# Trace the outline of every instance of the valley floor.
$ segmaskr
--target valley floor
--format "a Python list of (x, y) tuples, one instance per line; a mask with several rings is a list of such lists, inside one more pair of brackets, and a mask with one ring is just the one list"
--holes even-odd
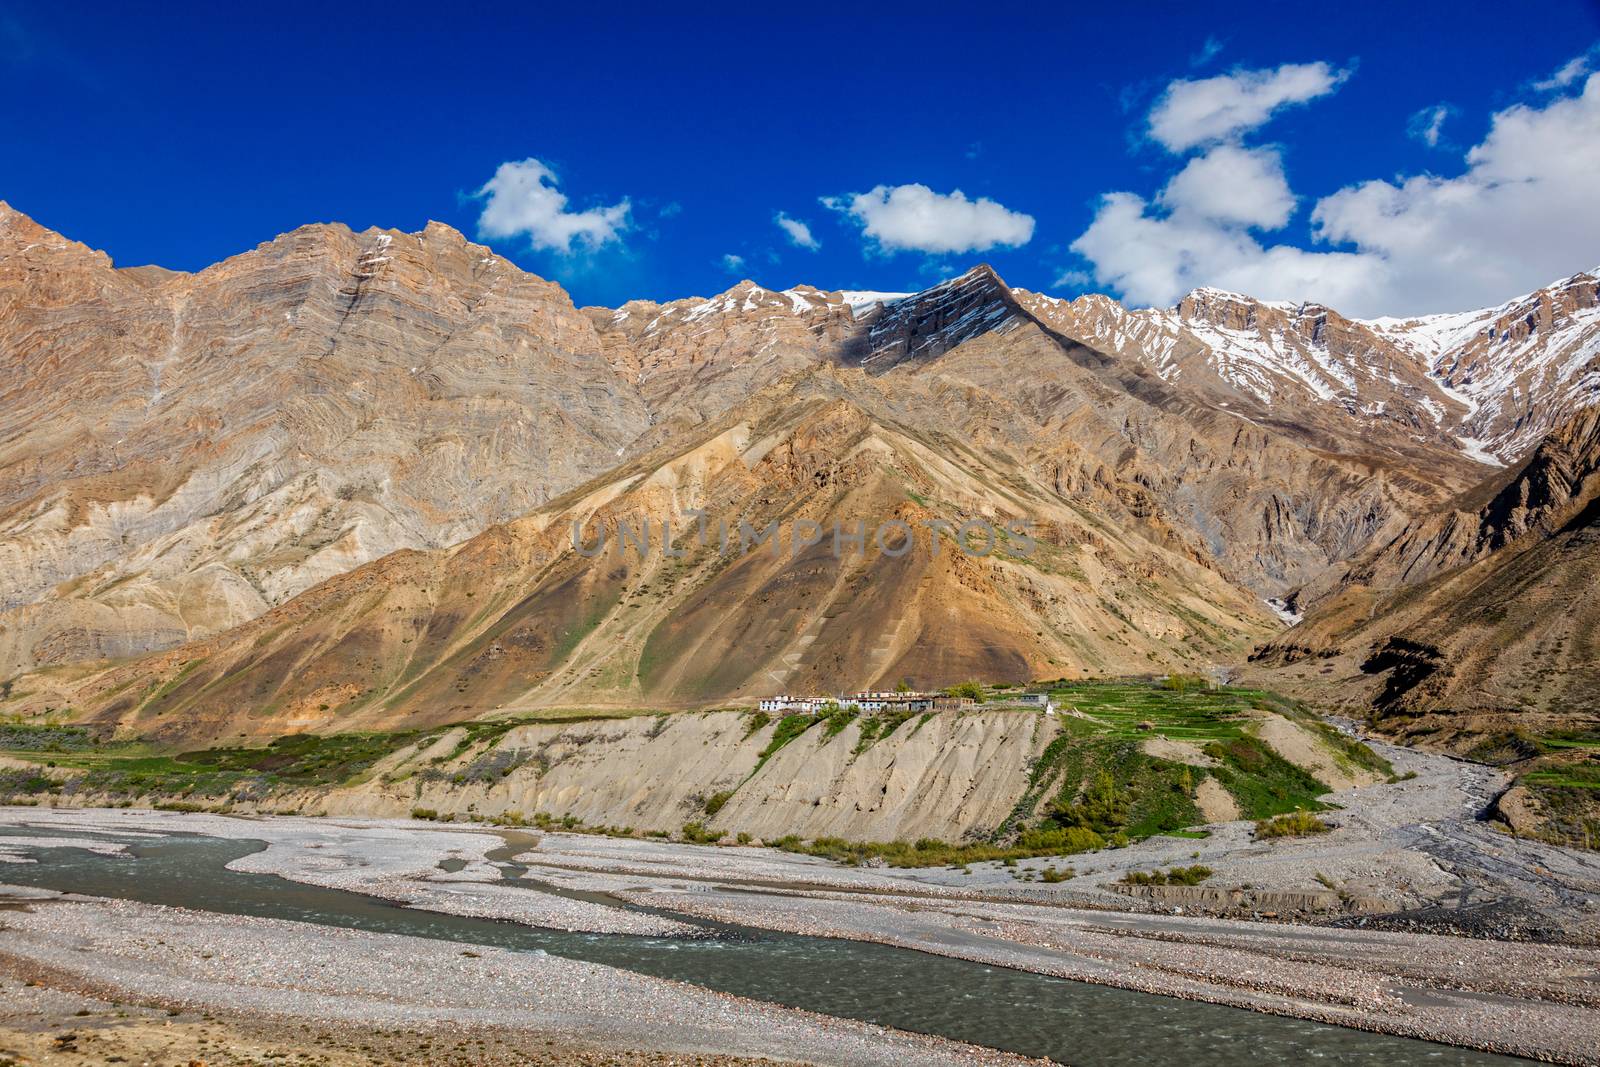
[[(20, 861), (27, 842), (117, 849), (94, 834), (197, 834), (268, 844), (228, 866), (440, 911), (566, 930), (676, 937), (685, 931), (676, 914), (780, 931), (871, 941), (1015, 969), (1569, 1063), (1600, 1063), (1600, 857), (1509, 838), (1474, 820), (1502, 783), (1496, 771), (1410, 750), (1384, 749), (1406, 780), (1335, 793), (1334, 831), (1307, 839), (1255, 842), (1245, 822), (1214, 827), (1206, 839), (1164, 837), (1080, 857), (937, 870), (848, 867), (768, 849), (700, 846), (567, 834), (502, 833), (391, 820), (256, 818), (123, 810), (6, 809), (0, 819), (0, 857)], [(536, 1064), (541, 1047), (572, 1051), (551, 1062), (582, 1062), (587, 1049), (613, 1050), (619, 1063), (720, 1062), (723, 1055), (828, 1063), (1009, 1061), (971, 1047), (763, 1004), (595, 964), (383, 934), (15, 888), (0, 918), (0, 966), (8, 981), (38, 980), (0, 1016), (0, 1052), (19, 1062), (92, 1062), (64, 1055), (102, 1041), (136, 1063), (207, 1038), (232, 1048), (289, 1048), (329, 1063), (383, 1061), (420, 1026), (433, 1035), (435, 1062), (455, 1062), (468, 1039)], [(1216, 872), (1204, 886), (1113, 889), (1124, 872), (1203, 862)], [(554, 894), (503, 885), (498, 863), (512, 858)], [(1074, 877), (1055, 884), (1019, 880), (1016, 871), (1072, 864)], [(1277, 921), (1298, 912), (1321, 914), (1317, 925)], [(341, 1041), (320, 1042), (319, 1027), (338, 1031)]]

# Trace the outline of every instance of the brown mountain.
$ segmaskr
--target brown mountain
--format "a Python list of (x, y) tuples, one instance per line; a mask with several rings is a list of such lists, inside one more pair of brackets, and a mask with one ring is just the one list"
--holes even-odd
[(0, 677), (36, 664), (133, 653), (214, 632), (251, 618), (322, 580), (400, 548), (447, 545), (525, 512), (608, 466), (649, 424), (645, 404), (604, 357), (595, 329), (562, 292), (435, 223), (417, 235), (308, 226), (196, 274), (117, 268), (106, 258), (0, 207), (0, 540)]
[(1375, 713), (1386, 726), (1406, 735), (1442, 740), (1513, 728), (1535, 730), (1600, 723), (1595, 694), (1600, 678), (1600, 480), (1600, 409), (1580, 411), (1547, 437), (1519, 470), (1486, 483), (1449, 510), (1420, 520), (1357, 564), (1343, 583), (1297, 627), (1265, 646), (1255, 656), (1279, 683)]
[[(201, 739), (272, 737), (297, 728), (348, 729), (430, 724), (530, 705), (707, 705), (788, 690), (834, 691), (863, 685), (938, 684), (970, 677), (1018, 681), (1063, 673), (1123, 673), (1199, 667), (1227, 660), (1275, 628), (1269, 612), (1215, 571), (1140, 528), (1121, 529), (1102, 514), (1064, 500), (1011, 455), (967, 448), (960, 440), (898, 422), (856, 370), (820, 368), (775, 385), (685, 447), (658, 450), (519, 519), (445, 550), (399, 552), (321, 584), (246, 625), (209, 639), (90, 674), (27, 698), (62, 700), (143, 734)], [(1031, 517), (1037, 544), (1031, 553), (1008, 534), (993, 553), (974, 530), (973, 555), (961, 551), (953, 532), (980, 516), (996, 525)], [(592, 559), (573, 550), (572, 523), (591, 547), (603, 529), (611, 543)], [(620, 523), (636, 534), (650, 524), (652, 552), (618, 541)], [(776, 521), (777, 550), (752, 540)], [(702, 545), (691, 508), (712, 516)], [(934, 550), (930, 519), (948, 522)], [(666, 555), (662, 532), (669, 529), (676, 555)], [(859, 550), (846, 538), (864, 522)], [(725, 551), (716, 522), (728, 523)], [(907, 529), (915, 545), (900, 555)]]
[[(985, 266), (908, 296), (768, 289), (748, 281), (713, 297), (576, 309), (563, 292), (435, 223), (416, 234), (308, 226), (196, 274), (126, 268), (0, 208), (0, 334), (8, 375), (0, 396), (0, 678), (14, 676), (6, 711), (68, 706), (139, 729), (211, 736), (446, 720), (518, 705), (593, 703), (705, 704), (798, 688), (1194, 668), (1233, 661), (1276, 625), (1261, 599), (1342, 595), (1379, 545), (1440, 539), (1420, 532), (1492, 468), (1467, 425), (1478, 403), (1419, 354), (1429, 323), (1360, 323), (1315, 306), (1290, 307), (1200, 290), (1172, 312), (1129, 311), (1101, 297), (1067, 303), (1012, 288)], [(566, 536), (571, 522), (667, 521), (680, 539), (696, 507), (733, 524), (908, 522), (926, 542), (902, 558), (869, 544), (862, 554), (690, 552), (682, 557), (584, 559)], [(1039, 554), (934, 555), (923, 521), (1033, 520)], [(1594, 338), (1581, 287), (1548, 317), (1567, 364)], [(1564, 378), (1549, 407), (1582, 404)]]

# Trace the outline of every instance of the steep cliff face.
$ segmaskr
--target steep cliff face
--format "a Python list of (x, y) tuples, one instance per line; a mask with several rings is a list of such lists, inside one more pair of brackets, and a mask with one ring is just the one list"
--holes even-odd
[(691, 432), (724, 413), (770, 382), (817, 364), (856, 329), (852, 309), (839, 292), (825, 293), (806, 285), (775, 292), (747, 280), (710, 299), (689, 298), (661, 304), (637, 299), (617, 309), (584, 308), (600, 335), (608, 359), (639, 391), (650, 412), (652, 430), (636, 443), (635, 451), (667, 441), (677, 432)]
[(1290, 412), (1249, 414), (1234, 395), (1188, 382), (1169, 382), (1143, 358), (1097, 339), (1092, 345), (1074, 340), (1031, 308), (1047, 307), (1030, 296), (993, 292), (987, 302), (966, 309), (965, 321), (988, 318), (1004, 324), (931, 360), (902, 362), (874, 379), (886, 390), (917, 382), (946, 404), (945, 420), (967, 426), (979, 440), (1007, 440), (1030, 453), (1066, 493), (1099, 494), (1123, 520), (1153, 522), (1199, 555), (1215, 560), (1232, 579), (1263, 597), (1284, 597), (1381, 537), (1392, 534), (1472, 481), (1477, 465), (1462, 458), (1453, 443), (1412, 443), (1408, 450), (1379, 450), (1359, 422), (1326, 420), (1327, 430)]
[[(442, 764), (429, 764), (432, 756), (453, 752), (450, 743), (398, 754), (366, 785), (303, 797), (305, 808), (340, 815), (404, 816), (417, 806), (457, 817), (492, 816), (509, 811), (573, 817), (588, 825), (675, 831), (691, 820), (730, 835), (741, 832), (770, 841), (789, 834), (875, 841), (929, 838), (955, 842), (988, 835), (1002, 824), (1028, 789), (1030, 769), (1060, 728), (1054, 719), (1015, 710), (935, 715), (901, 724), (881, 740), (864, 736), (858, 720), (833, 733), (815, 725), (765, 759), (778, 723), (754, 726), (747, 714), (717, 713), (516, 727), (487, 750), (468, 751)], [(707, 800), (720, 793), (731, 794), (712, 816), (707, 814)]]
[(1023, 306), (1063, 334), (1106, 351), (1147, 363), (1166, 381), (1206, 394), (1262, 422), (1319, 437), (1335, 451), (1350, 451), (1348, 435), (1356, 429), (1374, 454), (1429, 462), (1432, 450), (1447, 449), (1458, 459), (1489, 466), (1518, 464), (1543, 436), (1575, 412), (1600, 400), (1600, 311), (1595, 274), (1586, 271), (1491, 309), (1409, 319), (1353, 320), (1319, 304), (1272, 303), (1214, 289), (1197, 289), (1172, 309), (1128, 309), (1106, 296), (1090, 295), (1070, 301), (1019, 291)]
[(1425, 362), (1439, 382), (1469, 409), (1461, 424), (1461, 432), (1512, 465), (1577, 410), (1600, 401), (1600, 280), (1593, 271), (1583, 272), (1492, 308), (1458, 314), (1379, 320), (1370, 324), (1401, 348)]

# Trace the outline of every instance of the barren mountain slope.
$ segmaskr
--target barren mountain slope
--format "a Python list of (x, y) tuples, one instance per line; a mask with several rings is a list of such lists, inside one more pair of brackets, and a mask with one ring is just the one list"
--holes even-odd
[(1368, 324), (1427, 364), (1431, 373), (1470, 409), (1460, 428), (1464, 436), (1480, 440), (1483, 448), (1514, 464), (1576, 411), (1600, 401), (1600, 275), (1599, 269), (1570, 277), (1490, 309), (1409, 319), (1383, 319)]
[[(1164, 547), (1040, 483), (1019, 460), (892, 420), (860, 372), (821, 368), (772, 388), (686, 449), (660, 450), (521, 519), (443, 551), (398, 553), (333, 579), (227, 634), (68, 681), (66, 675), (21, 680), (29, 694), (9, 702), (17, 710), (64, 704), (137, 732), (197, 740), (277, 736), (290, 729), (356, 729), (445, 722), (518, 706), (591, 704), (701, 705), (791, 690), (833, 690), (908, 680), (930, 686), (973, 677), (1020, 680), (1046, 675), (1147, 671), (1224, 662), (1275, 628), (1263, 606), (1187, 555)], [(988, 556), (961, 553), (946, 530), (935, 554), (926, 520), (960, 523), (982, 515), (996, 523), (1031, 517), (1038, 546), (1030, 555), (1013, 533)], [(625, 520), (635, 532), (652, 522), (653, 552), (612, 544), (590, 559), (573, 549), (570, 523), (583, 520), (587, 544)], [(758, 532), (777, 520), (780, 547), (739, 545), (739, 519)], [(690, 508), (728, 521), (730, 546), (723, 552), (714, 522), (700, 545)], [(916, 544), (897, 556), (905, 532), (891, 526), (879, 546), (873, 530), (891, 519), (908, 524)], [(847, 533), (868, 522), (859, 553), (847, 540), (834, 558), (834, 524)], [(670, 523), (677, 557), (661, 549), (661, 522)]]
[(856, 328), (852, 312), (839, 293), (823, 293), (806, 285), (783, 291), (769, 290), (747, 280), (710, 299), (694, 297), (661, 304), (642, 300), (630, 301), (617, 309), (583, 308), (600, 334), (608, 359), (637, 387), (651, 412), (653, 427), (647, 440), (653, 445), (714, 419), (761, 387), (788, 373), (816, 364)]
[(136, 652), (233, 626), (325, 578), (399, 548), (449, 544), (528, 510), (611, 464), (648, 423), (644, 403), (602, 356), (597, 333), (559, 287), (533, 277), (437, 223), (416, 234), (307, 226), (192, 276), (146, 268), (125, 270), (0, 205), (0, 608), (0, 677), (30, 665)]
[(1352, 578), (1300, 625), (1264, 647), (1255, 658), (1277, 683), (1374, 712), (1396, 732), (1442, 740), (1500, 729), (1538, 730), (1596, 723), (1595, 694), (1600, 679), (1600, 409), (1587, 409), (1549, 435), (1519, 471), (1482, 488), (1488, 500), (1474, 511), (1455, 511), (1420, 521), (1360, 564)]
[(1073, 341), (1030, 312), (1028, 294), (1019, 299), (984, 267), (946, 284), (963, 295), (950, 309), (924, 299), (938, 290), (906, 300), (868, 321), (871, 344), (845, 350), (889, 392), (911, 383), (943, 404), (942, 425), (960, 426), (979, 444), (995, 440), (1032, 459), (1035, 470), (1065, 494), (1099, 493), (1125, 521), (1153, 521), (1198, 555), (1218, 561), (1226, 575), (1264, 597), (1282, 596), (1445, 501), (1483, 468), (1459, 455), (1453, 443), (1419, 443), (1404, 451), (1373, 446), (1361, 425), (1348, 420), (1325, 431), (1287, 418), (1265, 421), (1234, 409), (1213, 391), (1167, 382), (1144, 361)]
[[(564, 292), (434, 223), (417, 235), (308, 226), (197, 274), (125, 268), (0, 208), (0, 354), (8, 374), (0, 393), (0, 679), (44, 663), (72, 668), (21, 680), (60, 707), (97, 660), (171, 647), (255, 618), (301, 591), (399, 548), (440, 549), (507, 521), (517, 567), (559, 565), (561, 538), (540, 531), (578, 505), (549, 501), (583, 482), (634, 498), (685, 461), (698, 473), (670, 507), (651, 490), (645, 502), (675, 516), (714, 481), (722, 516), (765, 521), (781, 517), (1028, 516), (1090, 554), (1152, 584), (1150, 628), (1096, 569), (1073, 556), (1061, 573), (1086, 585), (1056, 599), (1073, 611), (1019, 603), (1012, 563), (872, 558), (805, 579), (806, 594), (852, 603), (852, 627), (804, 635), (761, 620), (777, 577), (748, 562), (641, 592), (637, 567), (599, 574), (517, 572), (518, 598), (546, 635), (598, 629), (604, 636), (522, 662), (495, 699), (710, 701), (791, 680), (796, 686), (930, 672), (943, 678), (1208, 662), (1261, 626), (1259, 598), (1333, 591), (1377, 543), (1423, 538), (1404, 580), (1455, 550), (1419, 523), (1490, 469), (1462, 429), (1475, 400), (1440, 384), (1417, 337), (1443, 335), (1425, 324), (1357, 323), (1320, 307), (1271, 305), (1202, 289), (1172, 312), (1130, 312), (1101, 297), (1066, 303), (1011, 289), (986, 266), (911, 295), (770, 290), (746, 281), (715, 297), (575, 310)], [(1561, 343), (1522, 340), (1518, 352), (1580, 353), (1591, 341), (1592, 288), (1579, 277), (1530, 322)], [(771, 463), (703, 465), (707, 444), (766, 425), (786, 425), (809, 474)], [(1180, 602), (1163, 582), (1189, 567), (1202, 576), (1226, 638), (1168, 622)], [(485, 608), (481, 598), (456, 610), (444, 645), (398, 649), (417, 681)], [(363, 580), (438, 584), (407, 573), (454, 554), (397, 555)], [(618, 603), (665, 596), (649, 627), (621, 626)], [(1526, 379), (1560, 406), (1588, 402), (1560, 376)], [(734, 642), (765, 634), (755, 654)]]

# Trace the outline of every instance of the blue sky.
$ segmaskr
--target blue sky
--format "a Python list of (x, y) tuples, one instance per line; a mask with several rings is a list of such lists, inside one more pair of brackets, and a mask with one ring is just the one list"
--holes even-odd
[[(1307, 20), (1300, 5), (1153, 4), (880, 6), (874, 15), (825, 6), (665, 8), (428, 12), (326, 5), (238, 9), (23, 2), (0, 8), (0, 196), (46, 225), (132, 263), (196, 269), (310, 221), (418, 229), (430, 218), (447, 222), (570, 289), (580, 304), (716, 293), (745, 275), (771, 286), (912, 290), (983, 259), (1014, 284), (1067, 295), (1094, 289), (1160, 304), (1191, 284), (1217, 284), (1275, 298), (1318, 298), (1360, 314), (1469, 308), (1600, 263), (1591, 164), (1600, 152), (1600, 6), (1593, 2), (1539, 3), (1509, 15), (1505, 4), (1351, 4)], [(796, 243), (776, 218), (804, 222), (815, 249)]]

